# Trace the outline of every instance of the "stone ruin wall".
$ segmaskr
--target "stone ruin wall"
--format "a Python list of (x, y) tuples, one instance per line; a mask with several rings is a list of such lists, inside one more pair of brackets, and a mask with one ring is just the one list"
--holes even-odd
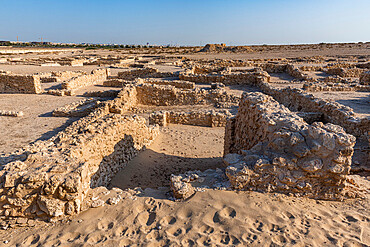
[(106, 80), (110, 73), (109, 69), (99, 69), (91, 71), (91, 74), (84, 75), (76, 77), (73, 78), (66, 82), (62, 82), (62, 88), (66, 90), (74, 90), (80, 88), (97, 84), (102, 83)]
[[(357, 118), (352, 109), (336, 102), (333, 102), (318, 98), (299, 89), (290, 88), (280, 89), (275, 88), (269, 85), (269, 76), (267, 72), (272, 73), (279, 73), (291, 71), (290, 74), (297, 78), (305, 78), (305, 76), (301, 70), (289, 64), (266, 63), (259, 66), (268, 72), (258, 70), (254, 72), (240, 73), (228, 75), (229, 74), (194, 74), (180, 73), (179, 79), (191, 81), (198, 83), (208, 83), (221, 82), (225, 84), (244, 84), (258, 87), (266, 94), (273, 96), (279, 103), (283, 104), (293, 111), (313, 112), (322, 113), (326, 122), (330, 122), (344, 127), (348, 133), (352, 134), (358, 137), (364, 135), (367, 131), (370, 125), (370, 119), (364, 118)], [(362, 80), (364, 81), (370, 78), (367, 73), (363, 73)], [(361, 86), (361, 90), (367, 90), (367, 87)]]
[(86, 98), (77, 102), (73, 102), (70, 104), (58, 108), (54, 110), (53, 109), (52, 115), (55, 117), (82, 117), (86, 116), (99, 104), (96, 99), (92, 98)]
[(18, 93), (37, 94), (42, 93), (40, 78), (38, 75), (21, 75), (9, 73), (5, 74), (4, 73), (0, 73), (0, 93)]
[(153, 78), (157, 78), (174, 77), (175, 75), (174, 73), (170, 72), (159, 72), (159, 70), (158, 69), (146, 67), (146, 68), (130, 70), (128, 71), (118, 72), (118, 79), (130, 80), (134, 80), (137, 78), (146, 78), (150, 77)]
[(347, 91), (366, 92), (370, 92), (370, 85), (363, 85), (356, 83), (342, 83), (338, 82), (332, 83), (328, 82), (324, 83), (321, 82), (317, 83), (308, 82), (310, 83), (305, 83), (302, 88), (306, 91), (312, 92), (331, 91)]
[(363, 72), (360, 76), (360, 83), (364, 85), (370, 85), (370, 71), (367, 71)]
[(231, 72), (227, 73), (209, 74), (202, 74), (184, 73), (180, 73), (179, 78), (181, 80), (189, 81), (197, 83), (222, 83), (226, 85), (245, 84), (250, 84), (254, 85), (263, 82), (270, 82), (270, 76), (265, 72), (261, 70), (257, 70), (250, 72)]
[(239, 103), (239, 97), (227, 92), (223, 89), (208, 90), (202, 89), (179, 89), (172, 86), (166, 86), (143, 83), (135, 86), (137, 94), (138, 103), (145, 105), (167, 106), (174, 105), (196, 105), (215, 104), (225, 102)]
[(41, 82), (45, 83), (54, 82), (65, 82), (75, 77), (78, 77), (82, 75), (86, 75), (86, 73), (81, 71), (55, 71), (48, 74), (50, 75), (42, 77), (41, 78)]
[[(363, 69), (357, 68), (346, 68), (335, 66), (333, 66), (326, 69), (325, 72), (332, 75), (337, 75), (343, 77), (360, 77), (363, 71)], [(341, 66), (343, 66), (342, 64)]]
[(16, 152), (0, 158), (1, 169), (0, 174), (0, 215), (11, 217), (42, 217), (47, 218), (65, 215), (72, 215), (80, 212), (83, 201), (90, 187), (108, 185), (112, 176), (141, 150), (152, 142), (159, 132), (158, 128), (147, 127), (143, 118), (135, 116), (126, 116), (110, 113), (118, 107), (126, 109), (136, 102), (131, 99), (130, 91), (126, 90), (120, 94), (118, 98), (110, 102), (104, 102), (87, 116), (78, 120), (49, 140), (36, 142)]
[(204, 111), (192, 111), (188, 112), (180, 111), (182, 112), (176, 111), (162, 111), (156, 112), (151, 114), (149, 118), (149, 123), (152, 125), (158, 124), (160, 126), (165, 126), (170, 123), (174, 124), (191, 125), (209, 127), (225, 127), (226, 125), (227, 119), (233, 116), (228, 110), (217, 110), (219, 111), (212, 110)]
[(226, 174), (234, 189), (289, 193), (319, 199), (341, 200), (347, 197), (353, 198), (358, 196), (357, 190), (353, 188), (353, 181), (347, 176), (350, 170), (354, 144), (356, 140), (354, 136), (347, 134), (339, 125), (316, 123), (310, 125), (287, 108), (276, 101), (271, 97), (260, 93), (245, 93), (241, 100), (238, 113), (235, 118), (229, 120), (226, 127), (225, 136), (224, 160), (227, 165)]
[(310, 80), (310, 78), (304, 72), (300, 67), (295, 66), (291, 64), (287, 64), (267, 63), (263, 63), (265, 64), (260, 64), (259, 67), (263, 69), (265, 71), (269, 73), (286, 73), (295, 78), (299, 80)]
[(370, 124), (370, 119), (366, 118), (357, 118), (352, 109), (339, 103), (330, 101), (315, 97), (311, 94), (307, 93), (300, 89), (291, 88), (277, 89), (267, 84), (262, 84), (260, 87), (264, 93), (272, 96), (280, 103), (286, 106), (292, 111), (315, 112), (319, 112), (323, 114), (325, 121), (342, 126), (349, 133), (358, 137), (363, 136), (368, 131)]
[(194, 89), (195, 87), (195, 83), (193, 82), (178, 80), (162, 80), (147, 78), (149, 79), (139, 79), (138, 83), (139, 82), (158, 85), (168, 85), (173, 86), (177, 88), (186, 89)]

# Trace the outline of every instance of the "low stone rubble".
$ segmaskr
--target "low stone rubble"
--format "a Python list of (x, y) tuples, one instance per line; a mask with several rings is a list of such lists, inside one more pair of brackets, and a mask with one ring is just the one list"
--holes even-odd
[(24, 113), (21, 111), (12, 111), (0, 110), (0, 116), (7, 116), (16, 117), (20, 117), (24, 116)]
[(360, 83), (364, 85), (370, 85), (370, 70), (363, 72), (360, 76)]
[(97, 102), (97, 100), (93, 98), (86, 98), (76, 102), (74, 102), (65, 106), (55, 109), (51, 114), (55, 117), (80, 117), (87, 116), (90, 112), (94, 110), (100, 102)]
[(304, 90), (310, 92), (331, 91), (353, 91), (366, 92), (370, 92), (370, 85), (364, 85), (357, 83), (335, 83), (315, 82), (304, 83), (303, 88)]

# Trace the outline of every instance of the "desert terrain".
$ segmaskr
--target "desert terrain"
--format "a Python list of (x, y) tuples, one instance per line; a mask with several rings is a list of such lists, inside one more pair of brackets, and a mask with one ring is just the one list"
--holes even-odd
[(61, 49), (33, 48), (0, 48), (0, 246), (370, 246), (370, 42), (369, 43), (231, 47), (223, 46), (118, 49)]

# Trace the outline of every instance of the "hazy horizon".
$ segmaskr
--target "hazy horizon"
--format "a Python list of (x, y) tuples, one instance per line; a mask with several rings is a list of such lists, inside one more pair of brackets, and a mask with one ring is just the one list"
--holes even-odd
[(20, 41), (41, 41), (41, 36), (44, 41), (67, 43), (90, 43), (129, 44), (174, 45), (202, 46), (208, 43), (225, 43), (229, 45), (298, 44), (363, 42), (370, 42), (370, 1), (363, 0), (349, 1), (317, 0), (307, 1), (279, 0), (245, 1), (237, 0), (223, 1), (219, 0), (187, 1), (166, 0), (152, 1), (125, 1), (111, 0), (103, 1), (93, 0), (67, 1), (26, 0), (10, 1), (1, 0), (3, 5), (0, 11), (0, 40), (16, 41), (18, 36)]

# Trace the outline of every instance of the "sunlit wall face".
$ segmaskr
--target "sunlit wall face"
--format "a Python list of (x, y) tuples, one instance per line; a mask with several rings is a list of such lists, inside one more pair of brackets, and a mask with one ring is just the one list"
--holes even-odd
[(44, 41), (61, 42), (121, 43), (126, 44), (160, 44), (203, 45), (207, 43), (225, 43), (230, 45), (245, 44), (275, 44), (370, 41), (370, 0), (312, 0), (308, 1), (286, 0), (181, 0), (147, 0), (143, 1), (101, 0), (66, 0), (60, 1), (38, 0), (20, 0), (14, 1), (0, 0), (0, 40), (16, 40), (18, 36), (21, 41), (39, 41), (42, 36)]

